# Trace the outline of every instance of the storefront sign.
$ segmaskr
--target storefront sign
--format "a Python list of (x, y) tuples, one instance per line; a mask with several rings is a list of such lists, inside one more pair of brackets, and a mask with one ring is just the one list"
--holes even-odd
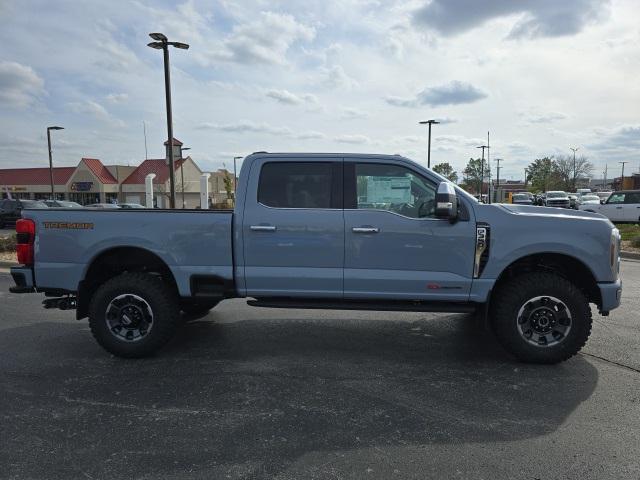
[(71, 185), (71, 191), (76, 192), (83, 192), (90, 191), (93, 187), (93, 182), (73, 182)]
[(9, 191), (16, 192), (22, 192), (27, 191), (27, 188), (25, 187), (10, 186), (6, 187)]

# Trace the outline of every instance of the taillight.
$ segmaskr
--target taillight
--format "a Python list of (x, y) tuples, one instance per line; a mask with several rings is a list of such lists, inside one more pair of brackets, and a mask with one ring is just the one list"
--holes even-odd
[(17, 243), (17, 255), (18, 263), (25, 265), (33, 265), (34, 261), (35, 224), (34, 220), (26, 219), (20, 219), (16, 221)]

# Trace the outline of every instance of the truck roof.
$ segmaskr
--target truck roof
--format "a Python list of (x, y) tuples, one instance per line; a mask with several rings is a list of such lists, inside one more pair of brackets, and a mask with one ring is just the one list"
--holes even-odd
[(411, 160), (398, 154), (383, 154), (361, 153), (320, 152), (274, 152), (258, 151), (247, 156), (246, 158), (255, 156), (258, 157), (267, 157), (290, 158), (294, 157), (299, 158), (312, 158), (316, 157), (333, 158), (360, 158), (364, 157), (373, 158), (401, 158)]

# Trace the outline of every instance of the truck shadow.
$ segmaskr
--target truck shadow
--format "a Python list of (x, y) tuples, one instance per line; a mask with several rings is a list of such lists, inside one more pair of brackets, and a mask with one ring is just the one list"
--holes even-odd
[[(0, 405), (6, 414), (25, 408), (33, 414), (20, 422), (20, 430), (1, 455), (3, 464), (19, 465), (24, 476), (55, 470), (69, 475), (79, 468), (99, 478), (113, 455), (124, 455), (129, 445), (139, 445), (120, 464), (109, 463), (110, 478), (134, 476), (144, 472), (198, 472), (211, 478), (269, 476), (284, 472), (305, 455), (375, 447), (512, 441), (546, 435), (556, 430), (594, 390), (598, 380), (597, 370), (581, 356), (556, 366), (525, 365), (511, 361), (488, 334), (469, 317), (458, 315), (440, 316), (430, 320), (400, 321), (351, 319), (261, 320), (215, 323), (215, 313), (201, 321), (186, 324), (172, 343), (154, 359), (130, 361), (110, 357), (89, 341), (86, 324), (59, 324), (55, 337), (35, 336), (41, 325), (6, 330), (0, 344), (1, 357), (8, 358), (7, 350), (20, 348), (19, 357), (41, 356), (42, 362), (25, 361), (2, 369), (7, 394)], [(45, 443), (53, 454), (35, 462), (27, 447), (29, 437)], [(58, 436), (51, 424), (64, 425), (66, 436)], [(24, 340), (30, 336), (37, 341), (27, 346)], [(76, 456), (78, 449), (88, 454)]]

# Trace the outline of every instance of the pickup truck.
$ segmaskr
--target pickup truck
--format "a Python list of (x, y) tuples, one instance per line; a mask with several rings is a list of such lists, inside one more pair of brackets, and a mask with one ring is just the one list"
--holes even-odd
[(203, 315), (225, 298), (246, 297), (251, 306), (283, 308), (361, 309), (395, 311), (476, 312), (484, 318), (506, 350), (523, 362), (556, 363), (577, 354), (589, 337), (592, 323), (591, 302), (604, 316), (620, 305), (619, 233), (609, 220), (598, 214), (553, 208), (501, 204), (485, 205), (443, 177), (402, 156), (358, 154), (296, 154), (255, 153), (245, 158), (240, 172), (235, 211), (191, 210), (79, 210), (67, 209), (25, 210), (17, 224), (19, 266), (13, 267), (14, 293), (43, 292), (45, 308), (75, 309), (77, 319), (88, 318), (93, 337), (109, 352), (126, 358), (152, 355), (170, 339), (183, 320), (181, 313)]

